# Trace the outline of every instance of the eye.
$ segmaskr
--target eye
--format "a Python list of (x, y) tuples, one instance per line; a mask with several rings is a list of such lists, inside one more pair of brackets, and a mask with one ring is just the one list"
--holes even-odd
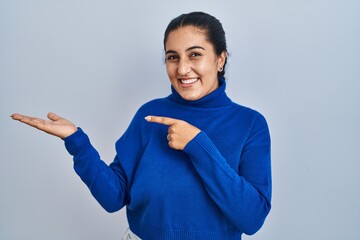
[(179, 56), (173, 55), (168, 55), (166, 59), (169, 61), (173, 61), (179, 58), (177, 57)]
[(201, 56), (201, 54), (196, 52), (192, 52), (190, 55), (190, 57), (197, 57)]

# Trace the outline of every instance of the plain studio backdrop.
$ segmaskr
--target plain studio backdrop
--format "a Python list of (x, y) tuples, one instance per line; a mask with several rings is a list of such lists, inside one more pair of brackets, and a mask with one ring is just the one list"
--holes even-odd
[(297, 240), (309, 239), (356, 240), (360, 239), (360, 66), (360, 4), (359, 0), (251, 1), (155, 1), (15, 0), (0, 0), (0, 150), (1, 154), (0, 177), (0, 239), (75, 240), (120, 239), (127, 226), (124, 209), (111, 215), (102, 209), (73, 170), (72, 158), (66, 151), (61, 140), (11, 120), (9, 116), (14, 112), (44, 117), (50, 110), (67, 118), (85, 130), (104, 160), (109, 164), (115, 156), (114, 143), (124, 132), (136, 110), (144, 103), (152, 99), (167, 96), (170, 92), (170, 84), (166, 74), (162, 41), (165, 28), (171, 19), (182, 13), (198, 10), (207, 12), (220, 19), (227, 34), (228, 44), (227, 92), (233, 101), (258, 110), (267, 117), (272, 139), (273, 208), (262, 229), (253, 236), (244, 236), (244, 239)]

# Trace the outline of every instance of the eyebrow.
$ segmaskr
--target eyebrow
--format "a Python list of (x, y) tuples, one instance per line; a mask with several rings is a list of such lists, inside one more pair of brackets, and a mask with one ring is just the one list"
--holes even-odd
[[(205, 51), (205, 48), (204, 48), (200, 46), (193, 46), (186, 49), (186, 51), (189, 51), (195, 49), (201, 49)], [(167, 50), (165, 54), (175, 53), (177, 52), (173, 50)]]

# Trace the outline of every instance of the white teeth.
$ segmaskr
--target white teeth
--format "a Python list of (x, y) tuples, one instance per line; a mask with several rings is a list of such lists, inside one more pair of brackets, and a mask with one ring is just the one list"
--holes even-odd
[(185, 79), (180, 79), (181, 83), (186, 84), (190, 84), (195, 82), (199, 79), (197, 78), (192, 78), (194, 79), (189, 79), (183, 80)]

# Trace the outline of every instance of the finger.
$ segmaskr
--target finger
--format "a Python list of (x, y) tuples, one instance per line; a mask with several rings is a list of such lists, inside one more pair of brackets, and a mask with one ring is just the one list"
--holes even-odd
[(48, 118), (53, 121), (57, 121), (63, 118), (61, 118), (61, 117), (54, 113), (50, 112), (47, 114), (47, 116)]
[(12, 114), (11, 117), (15, 120), (17, 120), (23, 122), (27, 122), (32, 120), (35, 119), (35, 118), (28, 116), (20, 114)]
[(173, 125), (174, 124), (179, 121), (180, 121), (180, 120), (172, 118), (159, 116), (148, 116), (144, 118), (149, 122), (152, 122), (162, 124), (169, 126)]
[(10, 117), (14, 120), (19, 120), (24, 117), (24, 115), (16, 113), (13, 113)]
[(44, 126), (45, 125), (46, 121), (40, 118), (37, 118), (24, 115), (15, 113), (10, 116), (15, 120), (17, 120), (21, 122), (29, 125), (33, 127), (41, 129), (43, 125)]
[(23, 118), (18, 121), (20, 121), (34, 127), (39, 128), (41, 126), (45, 125), (45, 120), (38, 118), (24, 116)]

